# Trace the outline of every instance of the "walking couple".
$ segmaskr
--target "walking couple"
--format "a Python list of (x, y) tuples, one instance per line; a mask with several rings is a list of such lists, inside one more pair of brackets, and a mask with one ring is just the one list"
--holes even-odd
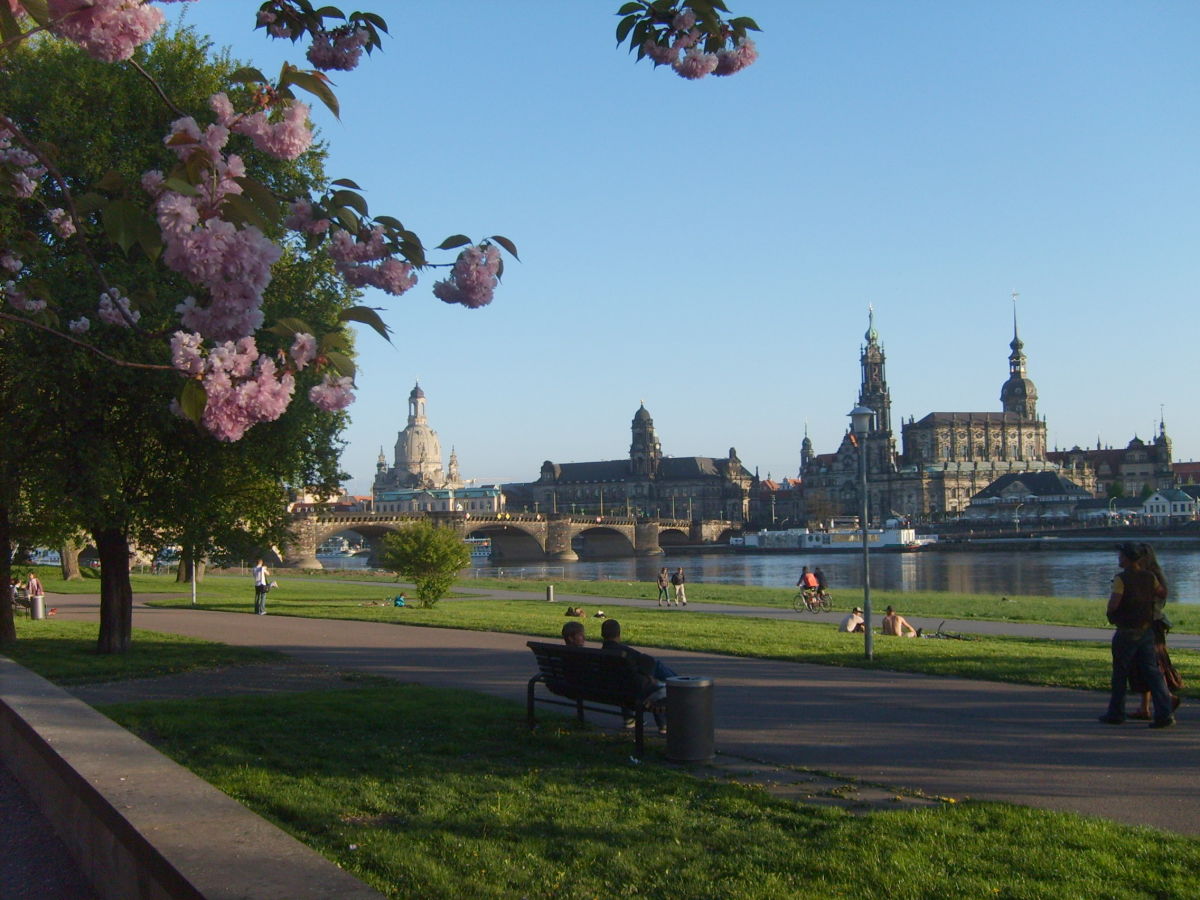
[[(665, 605), (687, 606), (685, 587), (686, 580), (682, 566), (669, 575), (667, 567), (662, 567), (657, 577), (658, 597), (658, 605), (661, 609)], [(669, 589), (670, 585), (674, 587), (674, 600), (672, 601)]]

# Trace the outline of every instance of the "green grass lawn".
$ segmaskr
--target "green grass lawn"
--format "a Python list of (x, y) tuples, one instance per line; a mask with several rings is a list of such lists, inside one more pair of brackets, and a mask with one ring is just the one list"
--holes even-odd
[[(990, 637), (972, 641), (902, 639), (877, 636), (875, 660), (865, 661), (861, 635), (839, 634), (831, 624), (802, 619), (780, 621), (686, 611), (667, 612), (653, 608), (622, 607), (609, 610), (621, 621), (626, 640), (639, 647), (667, 648), (830, 665), (878, 669), (1106, 691), (1112, 662), (1107, 643)], [(542, 600), (502, 599), (456, 600), (427, 609), (364, 606), (362, 600), (296, 599), (278, 597), (274, 591), (268, 604), (270, 614), (383, 622), (411, 625), (526, 634), (557, 639), (562, 626), (564, 604), (547, 604)], [(1200, 653), (1178, 650), (1172, 655), (1187, 684), (1200, 681)], [(204, 608), (231, 611), (249, 611), (244, 595), (233, 599), (203, 598)], [(598, 641), (601, 621), (589, 617), (583, 621), (589, 641)], [(187, 606), (190, 600), (163, 598), (155, 606)]]
[(336, 693), (144, 703), (104, 707), (105, 712), (226, 792), (391, 897), (452, 898), (828, 898), (1158, 898), (1195, 896), (1200, 844), (1193, 839), (1076, 816), (997, 804), (964, 802), (925, 808), (855, 814), (842, 809), (808, 806), (770, 796), (762, 789), (692, 775), (657, 763), (629, 764), (624, 740), (578, 729), (570, 719), (552, 719), (530, 735), (520, 705), (468, 693), (392, 684)]
[[(949, 619), (998, 621), (1108, 628), (1105, 616), (1106, 598), (1085, 598), (989, 595), (922, 591), (907, 592), (872, 590), (873, 609), (882, 611), (889, 603), (906, 615)], [(638, 598), (653, 602), (656, 596), (656, 587), (650, 582), (496, 579), (471, 579), (458, 582), (460, 588), (486, 587), (520, 591), (544, 591), (545, 584), (554, 583), (557, 595), (575, 594), (584, 596)], [(790, 609), (797, 589), (699, 583), (688, 583), (687, 590), (688, 601), (760, 606)], [(1168, 612), (1175, 632), (1200, 633), (1200, 604), (1168, 604)], [(833, 591), (835, 610), (846, 612), (863, 603), (862, 589), (838, 589)]]
[(134, 629), (130, 652), (121, 655), (97, 654), (98, 624), (56, 619), (37, 621), (16, 619), (17, 642), (5, 648), (4, 654), (48, 679), (62, 685), (102, 682), (149, 677), (244, 663), (279, 661), (285, 658), (282, 654), (255, 648), (230, 646), (177, 635)]

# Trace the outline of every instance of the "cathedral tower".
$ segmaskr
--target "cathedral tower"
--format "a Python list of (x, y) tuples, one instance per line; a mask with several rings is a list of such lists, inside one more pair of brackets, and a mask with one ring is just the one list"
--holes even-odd
[(870, 408), (875, 414), (872, 423), (871, 432), (891, 432), (890, 421), (890, 393), (887, 386), (885, 368), (885, 354), (879, 342), (879, 336), (874, 326), (873, 315), (873, 306), (869, 306), (869, 327), (864, 336), (867, 342), (862, 349), (860, 358), (862, 374), (858, 405)]

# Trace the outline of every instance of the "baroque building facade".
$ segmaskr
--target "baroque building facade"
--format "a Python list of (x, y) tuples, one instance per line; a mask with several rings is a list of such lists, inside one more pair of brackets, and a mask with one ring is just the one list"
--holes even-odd
[(615, 516), (630, 515), (697, 520), (726, 520), (739, 523), (746, 521), (752, 478), (731, 447), (727, 457), (665, 457), (649, 411), (642, 404), (633, 417), (628, 459), (573, 463), (543, 462), (539, 479), (527, 488), (537, 510), (549, 513), (580, 513)]
[[(1047, 457), (1045, 420), (1037, 415), (1037, 389), (1027, 372), (1027, 361), (1014, 314), (1013, 333), (1008, 360), (1008, 377), (1000, 389), (1000, 410), (983, 412), (936, 412), (901, 423), (902, 450), (897, 450), (891, 415), (891, 397), (886, 378), (886, 355), (870, 311), (864, 346), (860, 350), (861, 379), (857, 405), (869, 407), (874, 413), (861, 450), (866, 456), (869, 515), (875, 523), (890, 518), (952, 518), (966, 509), (972, 498), (1002, 476), (1022, 472), (1057, 472), (1061, 467)], [(807, 515), (811, 521), (860, 513), (859, 441), (848, 429), (836, 453), (815, 454), (807, 435), (801, 450), (801, 473)], [(1064, 473), (1091, 491), (1086, 466), (1071, 467)]]

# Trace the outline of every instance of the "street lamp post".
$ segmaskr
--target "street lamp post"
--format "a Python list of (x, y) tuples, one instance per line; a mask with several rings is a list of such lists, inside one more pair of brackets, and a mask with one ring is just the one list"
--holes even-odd
[(864, 617), (864, 650), (866, 659), (873, 660), (873, 643), (868, 532), (868, 501), (867, 478), (866, 440), (871, 420), (875, 414), (872, 409), (859, 405), (848, 414), (852, 421), (852, 430), (857, 440), (859, 459), (861, 504), (862, 574), (864, 593), (863, 611)]

